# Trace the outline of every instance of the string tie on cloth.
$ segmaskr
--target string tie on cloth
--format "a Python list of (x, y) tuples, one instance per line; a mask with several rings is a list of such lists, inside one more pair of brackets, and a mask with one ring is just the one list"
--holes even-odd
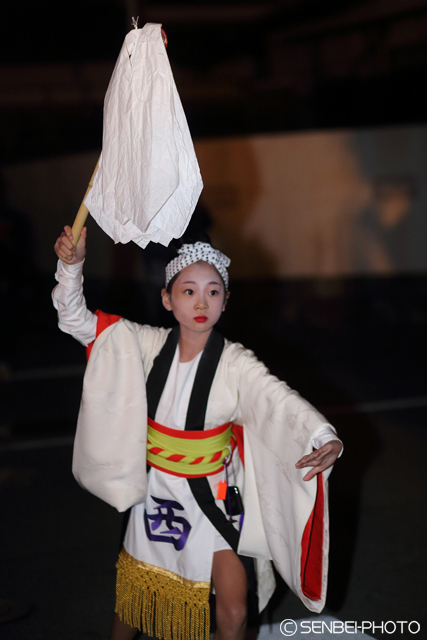
[(229, 278), (227, 268), (230, 264), (230, 259), (220, 251), (213, 248), (209, 243), (197, 242), (193, 244), (184, 244), (178, 251), (178, 256), (167, 264), (166, 269), (165, 287), (167, 287), (171, 279), (184, 268), (199, 261), (204, 261), (214, 266), (218, 271), (224, 281), (225, 289), (228, 290)]

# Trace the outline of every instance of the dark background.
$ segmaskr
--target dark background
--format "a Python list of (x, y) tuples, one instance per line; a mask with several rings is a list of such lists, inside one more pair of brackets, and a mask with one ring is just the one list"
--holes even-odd
[(146, 22), (162, 22), (169, 38), (168, 54), (194, 137), (228, 134), (425, 122), (426, 108), (427, 48), (426, 33), (427, 8), (424, 0), (369, 0), (281, 0), (274, 2), (215, 2), (204, 0), (191, 2), (161, 1), (78, 0), (59, 11), (50, 1), (29, 2), (22, 0), (18, 12), (12, 3), (3, 3), (1, 19), (3, 27), (0, 45), (1, 71), (1, 133), (3, 162), (48, 154), (100, 148), (101, 139), (102, 100), (111, 70), (125, 34), (131, 27), (131, 15), (139, 15), (140, 25)]
[[(162, 22), (169, 39), (168, 54), (193, 137), (426, 123), (427, 2), (411, 0), (369, 1), (287, 0), (275, 2), (132, 2), (80, 0), (67, 6), (45, 1), (2, 4), (1, 12), (0, 67), (0, 163), (5, 164), (99, 149), (102, 141), (102, 101), (111, 71), (132, 15), (140, 15), (140, 22)], [(223, 329), (226, 336), (254, 349), (272, 370), (325, 412), (346, 443), (344, 458), (338, 464), (331, 479), (332, 547), (330, 590), (327, 613), (347, 620), (420, 620), (424, 609), (421, 577), (425, 568), (425, 473), (427, 280), (425, 272), (381, 276), (234, 282)], [(71, 441), (78, 408), (84, 364), (84, 348), (57, 330), (55, 313), (49, 303), (53, 276), (37, 271), (32, 256), (32, 230), (26, 219), (12, 213), (3, 198), (0, 225), (0, 347), (0, 472), (2, 563), (0, 598), (24, 601), (32, 607), (28, 617), (0, 625), (1, 638), (105, 638), (114, 581), (114, 559), (119, 517), (76, 487), (70, 475)], [(85, 289), (90, 308), (100, 307), (141, 322), (168, 324), (170, 319), (157, 303), (157, 288), (120, 274), (107, 283), (88, 279)], [(268, 615), (274, 620), (307, 615), (282, 584)], [(58, 230), (49, 228), (53, 244)]]

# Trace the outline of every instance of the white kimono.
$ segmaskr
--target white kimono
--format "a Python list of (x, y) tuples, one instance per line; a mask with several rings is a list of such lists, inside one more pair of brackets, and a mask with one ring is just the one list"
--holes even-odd
[[(264, 364), (242, 345), (226, 341), (211, 387), (206, 412), (205, 431), (229, 422), (243, 425), (245, 466), (244, 481), (237, 482), (242, 491), (245, 514), (238, 547), (239, 554), (255, 558), (258, 577), (258, 593), (260, 610), (264, 609), (275, 588), (270, 559), (288, 585), (311, 611), (321, 612), (326, 596), (329, 538), (328, 532), (327, 479), (331, 469), (307, 483), (301, 480), (308, 470), (295, 468), (295, 461), (332, 439), (337, 439), (335, 431), (317, 411), (284, 383), (270, 374)], [(157, 560), (143, 558), (146, 542), (138, 539), (145, 511), (152, 514), (153, 504), (147, 505), (147, 475), (145, 469), (147, 414), (144, 385), (155, 359), (166, 340), (170, 330), (142, 326), (122, 319), (106, 328), (96, 340), (89, 361), (85, 378), (76, 445), (84, 448), (88, 443), (85, 435), (89, 430), (97, 443), (102, 438), (102, 447), (95, 447), (97, 459), (91, 461), (90, 468), (74, 470), (85, 487), (84, 477), (95, 478), (90, 490), (111, 504), (109, 490), (117, 490), (116, 483), (124, 479), (126, 500), (134, 505), (125, 540), (125, 550), (139, 562), (157, 566), (160, 570), (170, 570), (161, 559), (162, 549), (172, 545), (157, 544)], [(61, 263), (56, 278), (61, 284), (53, 291), (54, 305), (58, 310), (60, 327), (87, 344), (95, 336), (96, 318), (87, 311), (81, 288), (81, 265), (67, 266)], [(207, 544), (203, 546), (203, 535), (199, 539), (199, 557), (194, 567), (180, 568), (182, 579), (202, 583), (210, 579), (209, 569), (218, 540), (210, 522), (201, 516), (199, 526), (204, 528)], [(310, 537), (310, 527), (315, 521), (319, 524), (314, 572), (317, 576), (317, 593), (303, 587), (303, 576), (310, 554), (301, 542)], [(162, 395), (155, 421), (167, 420), (169, 403), (162, 404)], [(122, 425), (120, 441), (109, 442), (105, 434), (117, 432), (117, 424)], [(221, 475), (209, 480), (214, 492)], [(171, 393), (169, 378), (163, 394)], [(314, 514), (317, 494), (322, 498)], [(180, 379), (172, 370), (172, 379)], [(175, 482), (173, 476), (165, 482)]]

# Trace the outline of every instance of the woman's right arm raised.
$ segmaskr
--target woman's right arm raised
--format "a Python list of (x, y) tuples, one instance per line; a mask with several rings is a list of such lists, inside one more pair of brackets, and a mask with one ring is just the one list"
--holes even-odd
[(97, 317), (87, 309), (86, 303), (83, 293), (83, 266), (86, 253), (86, 244), (87, 228), (83, 229), (76, 247), (72, 245), (72, 234), (71, 227), (67, 225), (55, 244), (54, 249), (59, 259), (57, 271), (55, 277), (59, 284), (55, 288), (52, 293), (53, 304), (58, 313), (58, 325), (61, 330), (71, 335), (85, 346), (92, 342), (96, 336)]

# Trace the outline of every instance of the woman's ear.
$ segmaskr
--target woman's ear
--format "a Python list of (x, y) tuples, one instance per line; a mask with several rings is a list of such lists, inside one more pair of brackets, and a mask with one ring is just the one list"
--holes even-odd
[(162, 303), (166, 310), (171, 311), (172, 311), (172, 308), (170, 299), (170, 295), (164, 287), (161, 291)]
[(226, 305), (228, 300), (230, 296), (230, 291), (227, 291), (224, 298), (224, 302), (223, 306), (222, 311), (225, 311)]

